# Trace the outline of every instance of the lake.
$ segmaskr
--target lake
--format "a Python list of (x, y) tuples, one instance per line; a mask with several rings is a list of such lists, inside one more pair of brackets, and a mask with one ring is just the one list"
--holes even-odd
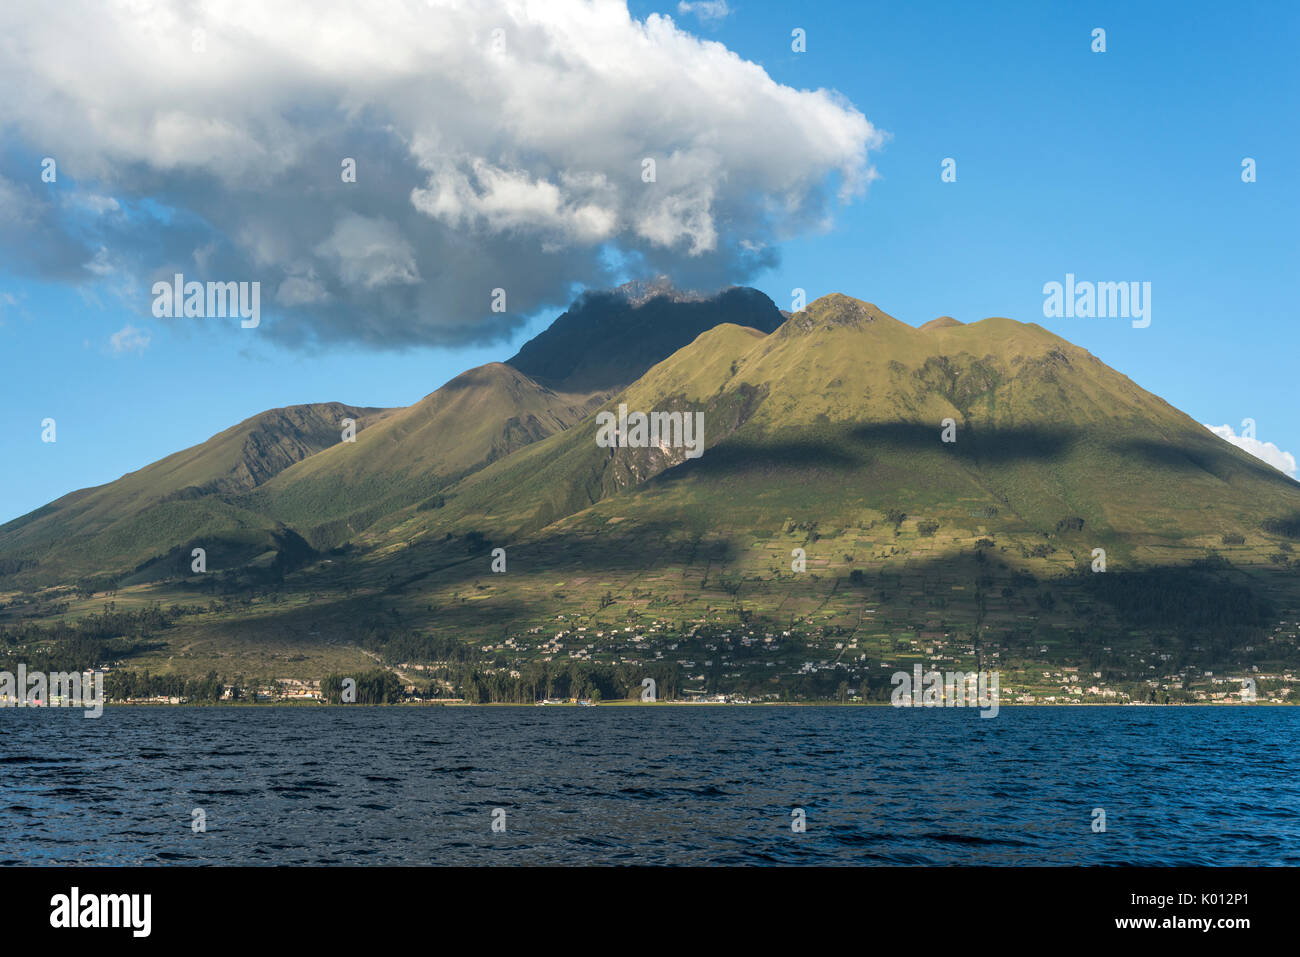
[(1264, 707), (1005, 707), (990, 721), (972, 709), (898, 709), (886, 707), (728, 707), (464, 708), (446, 707), (108, 707), (100, 719), (85, 719), (80, 710), (0, 709), (0, 863), (127, 864), (971, 864), (1300, 865), (1300, 709)]

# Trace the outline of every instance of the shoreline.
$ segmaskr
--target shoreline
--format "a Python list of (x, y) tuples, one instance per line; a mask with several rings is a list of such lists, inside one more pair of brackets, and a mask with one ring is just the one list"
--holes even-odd
[[(590, 705), (563, 702), (544, 705), (512, 702), (471, 703), (455, 701), (390, 702), (386, 703), (332, 703), (316, 701), (219, 702), (188, 702), (114, 701), (103, 703), (104, 709), (121, 708), (410, 708), (445, 707), (467, 709), (481, 708), (576, 709), (587, 707), (614, 708), (653, 708), (660, 707), (713, 708), (804, 707), (845, 708), (892, 708), (899, 710), (983, 710), (975, 706), (896, 706), (886, 702), (783, 701), (738, 703), (679, 701), (644, 702), (638, 701), (613, 701)], [(1094, 702), (1048, 703), (1000, 703), (999, 709), (1064, 708), (1219, 708), (1294, 707), (1298, 703), (1278, 702), (1192, 702), (1180, 703)], [(84, 710), (82, 705), (24, 705), (0, 703), (0, 712), (11, 710)]]

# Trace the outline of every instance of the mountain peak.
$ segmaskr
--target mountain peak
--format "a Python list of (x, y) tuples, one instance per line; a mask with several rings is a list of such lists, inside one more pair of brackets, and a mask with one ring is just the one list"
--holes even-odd
[[(672, 302), (686, 302), (701, 301), (711, 298), (707, 294), (694, 290), (679, 289), (667, 275), (659, 275), (653, 279), (645, 280), (633, 280), (623, 284), (608, 292), (624, 299), (628, 304), (637, 307), (657, 298), (664, 298)], [(602, 291), (596, 291), (587, 295), (600, 295)]]
[(791, 315), (784, 326), (793, 332), (808, 333), (818, 329), (825, 329), (837, 327), (852, 327), (865, 328), (875, 323), (899, 324), (897, 320), (880, 310), (875, 304), (863, 301), (838, 293), (833, 293), (821, 297), (808, 304), (804, 309)]
[(703, 332), (725, 322), (772, 332), (784, 322), (781, 313), (767, 296), (753, 288), (733, 286), (712, 295), (684, 292), (663, 277), (652, 281), (627, 283), (617, 289), (584, 293), (551, 326), (528, 342), (507, 363), (544, 386), (563, 393), (597, 393), (624, 387), (639, 378), (648, 368), (694, 340)]
[(950, 316), (940, 316), (925, 323), (918, 328), (922, 331), (963, 326), (963, 323)]

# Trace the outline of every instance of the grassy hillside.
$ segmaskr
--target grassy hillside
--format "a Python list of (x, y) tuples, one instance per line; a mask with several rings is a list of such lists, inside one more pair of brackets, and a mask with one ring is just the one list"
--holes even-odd
[(273, 410), (256, 415), (196, 446), (174, 454), (108, 484), (72, 493), (0, 527), (0, 558), (10, 570), (44, 582), (131, 571), (197, 538), (221, 543), (215, 547), (243, 560), (275, 547), (278, 522), (232, 503), (241, 495), (268, 482), (289, 467), (339, 442), (343, 418), (353, 418), (361, 429), (384, 420), (391, 410), (324, 403)]
[(413, 406), (395, 412), (357, 434), (355, 443), (338, 443), (292, 466), (255, 491), (238, 499), (237, 504), (297, 528), (316, 548), (325, 549), (341, 544), (396, 510), (407, 507), (430, 510), (442, 507), (440, 491), (459, 479), (527, 445), (568, 428), (585, 417), (591, 400), (587, 397), (553, 393), (507, 365), (496, 362), (467, 371)]
[[(768, 298), (754, 290), (733, 288), (711, 297), (683, 296), (662, 283), (643, 288), (633, 283), (620, 291), (586, 295), (507, 364), (492, 363), (467, 371), (412, 406), (400, 409), (359, 409), (334, 402), (264, 412), (211, 439), (101, 487), (78, 491), (0, 528), (0, 577), (20, 585), (53, 584), (92, 577), (130, 582), (170, 576), (187, 569), (191, 547), (207, 547), (226, 569), (252, 561), (297, 566), (310, 552), (331, 550), (402, 510), (440, 509), (443, 489), (488, 464), (577, 423), (614, 389), (622, 388), (659, 360), (717, 323), (742, 314), (766, 328), (775, 328), (782, 318)], [(340, 441), (344, 418), (356, 419), (355, 442)], [(549, 388), (519, 369), (545, 371)]]
[[(1144, 544), (1157, 549), (1188, 541), (1209, 545), (1226, 533), (1262, 534), (1261, 520), (1300, 509), (1300, 485), (1229, 444), (1092, 356), (1040, 327), (1003, 318), (916, 329), (848, 297), (827, 296), (768, 336), (733, 325), (718, 326), (658, 365), (601, 408), (703, 410), (708, 452), (691, 462), (679, 451), (597, 448), (595, 418), (475, 474), (450, 490), (447, 508), (433, 515), (411, 514), (374, 534), (375, 542), (475, 530), (501, 539), (529, 533), (625, 491), (638, 491), (634, 512), (661, 496), (683, 515), (700, 511), (705, 503), (728, 502), (724, 515), (750, 508), (771, 525), (792, 515), (826, 521), (856, 508), (942, 510), (945, 516), (997, 508), (1002, 519), (1045, 534), (1072, 518), (1122, 551)], [(946, 418), (954, 422), (955, 442), (941, 441)]]

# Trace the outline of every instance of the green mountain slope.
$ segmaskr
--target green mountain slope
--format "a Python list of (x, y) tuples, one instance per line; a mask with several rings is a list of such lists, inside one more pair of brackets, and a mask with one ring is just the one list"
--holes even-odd
[[(313, 550), (332, 549), (403, 509), (438, 509), (441, 490), (486, 465), (578, 422), (613, 390), (633, 381), (655, 362), (717, 323), (740, 316), (771, 329), (782, 319), (768, 298), (753, 290), (733, 288), (711, 297), (686, 296), (659, 282), (586, 295), (507, 364), (492, 363), (465, 372), (414, 405), (403, 409), (359, 409), (334, 403), (277, 410), (261, 414), (201, 444), (99, 488), (78, 491), (0, 528), (0, 578), (11, 573), (24, 583), (50, 584), (95, 575), (131, 580), (176, 574), (188, 567), (188, 553), (201, 542), (213, 543), (225, 567), (283, 552), (297, 564)], [(344, 417), (357, 420), (355, 442), (340, 441)], [(541, 385), (520, 369), (541, 369), (550, 387)]]
[(13, 568), (26, 564), (45, 575), (68, 579), (107, 572), (118, 573), (133, 569), (199, 536), (241, 544), (233, 550), (244, 557), (275, 547), (277, 522), (234, 505), (230, 501), (270, 481), (289, 467), (338, 442), (343, 418), (354, 418), (361, 428), (384, 419), (390, 410), (326, 403), (273, 410), (256, 415), (196, 446), (174, 454), (108, 484), (74, 492), (0, 527), (0, 554)]
[(435, 512), (444, 504), (444, 491), (455, 482), (532, 443), (565, 430), (582, 420), (613, 390), (634, 381), (654, 363), (717, 324), (739, 316), (772, 330), (783, 320), (769, 299), (753, 289), (733, 288), (711, 297), (688, 296), (661, 284), (632, 284), (612, 292), (587, 294), (510, 360), (470, 369), (417, 404), (396, 412), (358, 435), (355, 443), (341, 444), (296, 465), (237, 503), (297, 529), (316, 549), (332, 548), (371, 529), (390, 527), (404, 512)]
[[(359, 537), (351, 578), (393, 622), (518, 653), (520, 662), (556, 652), (540, 635), (660, 630), (664, 644), (583, 643), (580, 655), (676, 652), (685, 633), (778, 634), (800, 635), (802, 662), (839, 660), (851, 644), (880, 668), (927, 634), (967, 667), (987, 654), (1031, 674), (1036, 659), (1062, 660), (1137, 682), (1161, 647), (1171, 670), (1257, 663), (1267, 628), (1284, 626), (1300, 607), (1287, 518), (1300, 515), (1300, 485), (1236, 448), (1084, 351), (1040, 327), (999, 318), (912, 328), (867, 304), (834, 295), (812, 304), (771, 335), (733, 325), (716, 326), (662, 362), (602, 407), (704, 413), (706, 452), (696, 460), (673, 448), (600, 448), (595, 416), (468, 476), (448, 489), (442, 510), (396, 512)], [(1295, 635), (1280, 634), (1266, 661), (1292, 661)], [(508, 571), (491, 574), (489, 552), (499, 546), (508, 553)], [(693, 640), (683, 661), (711, 656)], [(956, 442), (942, 441), (946, 419), (954, 424)], [(853, 680), (872, 677), (854, 665)]]
[[(693, 496), (776, 522), (805, 510), (825, 521), (858, 508), (929, 509), (946, 515), (993, 508), (1027, 528), (1051, 533), (1062, 520), (1113, 536), (1121, 549), (1149, 540), (1152, 548), (1232, 533), (1259, 533), (1261, 516), (1287, 514), (1300, 508), (1300, 485), (1236, 448), (1084, 351), (1036, 325), (995, 318), (972, 324), (905, 325), (866, 303), (832, 295), (812, 304), (769, 336), (734, 326), (716, 327), (657, 366), (602, 408), (704, 411), (707, 453), (692, 462), (677, 450), (597, 448), (595, 419), (466, 479), (443, 515), (411, 517), (394, 532), (406, 537), (471, 527), (503, 537), (532, 531), (659, 477), (636, 507), (661, 496), (670, 509), (704, 508)], [(943, 443), (941, 422), (953, 419), (956, 442)]]
[(568, 428), (586, 416), (591, 401), (588, 397), (553, 393), (506, 364), (492, 363), (465, 372), (413, 406), (398, 410), (357, 434), (355, 443), (337, 443), (283, 471), (267, 484), (238, 500), (239, 505), (295, 527), (317, 548), (335, 547), (395, 510), (407, 507), (439, 508), (439, 491), (466, 475), (533, 442)]

